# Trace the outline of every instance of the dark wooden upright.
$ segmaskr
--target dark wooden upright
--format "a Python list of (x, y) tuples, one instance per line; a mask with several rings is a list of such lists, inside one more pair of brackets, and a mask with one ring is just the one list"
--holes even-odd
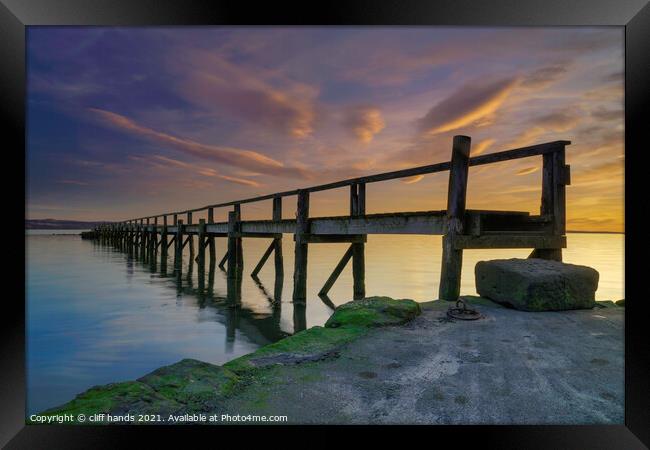
[(160, 250), (161, 258), (161, 271), (166, 270), (168, 254), (168, 235), (167, 237), (168, 230), (167, 215), (163, 215), (163, 227), (161, 233), (160, 239), (161, 243), (160, 245), (161, 251)]
[[(209, 256), (210, 271), (212, 272), (216, 263), (216, 244), (214, 236), (208, 236)], [(208, 208), (208, 224), (214, 224), (214, 208)]]
[[(351, 244), (352, 252), (353, 286), (353, 299), (360, 299), (365, 297), (365, 242), (357, 242)], [(350, 215), (354, 217), (365, 216), (365, 183), (355, 184), (350, 185)]]
[(306, 302), (307, 267), (308, 251), (309, 215), (309, 191), (305, 190), (299, 190), (297, 196), (296, 226), (295, 235), (294, 283), (293, 292), (293, 302)]
[(181, 280), (182, 270), (182, 264), (183, 242), (183, 236), (184, 226), (182, 220), (176, 220), (176, 230), (175, 242), (174, 269), (176, 273), (177, 280)]
[(205, 258), (206, 248), (205, 244), (206, 236), (206, 223), (205, 219), (200, 219), (199, 223), (197, 243), (198, 261), (197, 260), (198, 266), (197, 273), (199, 289), (202, 293), (205, 286)]
[(468, 176), (471, 139), (467, 136), (454, 136), (448, 189), (448, 199), (445, 226), (445, 233), (443, 237), (443, 248), (441, 274), (439, 290), (439, 298), (450, 301), (456, 301), (460, 294), (462, 259), (462, 249), (455, 248), (454, 240), (457, 235), (463, 234)]

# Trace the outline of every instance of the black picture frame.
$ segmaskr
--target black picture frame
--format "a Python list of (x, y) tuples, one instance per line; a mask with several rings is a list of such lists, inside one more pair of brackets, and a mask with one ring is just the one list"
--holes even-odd
[[(7, 234), (24, 229), (25, 203), (18, 196), (16, 184), (8, 175), (22, 166), (26, 178), (25, 155), (18, 150), (25, 144), (25, 30), (30, 25), (259, 25), (264, 24), (300, 25), (436, 25), (491, 26), (625, 26), (625, 139), (626, 227), (625, 244), (626, 290), (631, 291), (625, 313), (625, 426), (447, 426), (425, 427), (433, 443), (452, 438), (455, 445), (472, 441), (484, 448), (617, 448), (647, 448), (650, 444), (650, 381), (648, 339), (648, 301), (641, 292), (644, 264), (638, 262), (647, 247), (642, 227), (646, 220), (641, 171), (648, 117), (650, 73), (650, 5), (647, 0), (495, 0), (489, 1), (361, 0), (315, 4), (309, 2), (295, 3), (218, 1), (214, 2), (155, 0), (0, 0), (0, 121), (4, 143), (13, 142), (6, 150), (13, 160), (5, 166), (4, 209), (11, 203), (12, 211), (4, 216), (13, 226), (6, 226), (5, 239), (13, 241)], [(0, 320), (2, 369), (0, 373), (0, 444), (9, 448), (116, 448), (141, 434), (167, 440), (170, 431), (168, 426), (149, 427), (25, 425), (25, 344), (24, 263), (15, 275), (6, 278), (24, 296), (6, 294)], [(174, 431), (201, 433), (206, 437), (215, 436), (213, 427), (182, 426)], [(18, 241), (14, 255), (21, 255)], [(324, 436), (327, 431), (317, 427)]]

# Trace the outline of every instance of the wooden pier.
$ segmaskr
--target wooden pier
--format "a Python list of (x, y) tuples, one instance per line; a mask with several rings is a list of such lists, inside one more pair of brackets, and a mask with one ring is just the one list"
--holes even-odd
[[(353, 280), (353, 299), (365, 297), (365, 243), (367, 234), (443, 234), (442, 266), (438, 297), (452, 301), (459, 299), (462, 258), (464, 249), (497, 248), (531, 248), (532, 252), (529, 257), (560, 260), (566, 244), (566, 205), (565, 186), (570, 184), (570, 168), (565, 163), (565, 148), (571, 141), (556, 141), (474, 157), (470, 157), (470, 137), (454, 136), (450, 161), (334, 182), (311, 187), (211, 205), (193, 209), (132, 219), (100, 226), (95, 231), (99, 240), (135, 255), (155, 266), (159, 256), (161, 265), (166, 267), (169, 249), (173, 244), (174, 268), (177, 279), (182, 280), (183, 249), (189, 245), (188, 276), (197, 263), (199, 289), (204, 284), (206, 257), (213, 272), (217, 262), (216, 237), (227, 237), (227, 250), (217, 265), (222, 268), (227, 264), (228, 296), (237, 297), (240, 293), (244, 266), (242, 249), (244, 238), (271, 238), (272, 242), (250, 274), (255, 278), (273, 252), (275, 269), (275, 292), (281, 292), (284, 273), (281, 241), (284, 234), (293, 234), (295, 253), (293, 273), (293, 301), (299, 303), (307, 301), (307, 265), (309, 244), (349, 242), (349, 247), (318, 294), (325, 297), (347, 264), (352, 260)], [(466, 201), (469, 167), (541, 155), (543, 160), (541, 206), (539, 215), (518, 211), (466, 210)], [(447, 210), (365, 214), (367, 184), (449, 170)], [(311, 217), (309, 213), (310, 193), (346, 187), (350, 189), (349, 199), (350, 215), (329, 217)], [(241, 205), (271, 199), (272, 203), (271, 219), (267, 220), (242, 220)], [(282, 219), (282, 199), (291, 196), (298, 196), (295, 219)], [(214, 222), (214, 208), (230, 208), (227, 222)], [(191, 214), (207, 210), (207, 219), (194, 224)], [(197, 241), (195, 254), (194, 237)]]

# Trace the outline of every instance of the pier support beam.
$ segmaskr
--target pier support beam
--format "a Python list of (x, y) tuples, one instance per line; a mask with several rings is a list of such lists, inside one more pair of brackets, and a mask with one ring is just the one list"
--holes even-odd
[[(195, 260), (194, 244), (192, 243), (194, 242), (193, 235), (189, 234), (187, 239), (189, 246), (189, 259), (188, 274), (191, 274)], [(191, 225), (193, 224), (192, 219), (192, 212), (188, 212), (187, 215), (187, 225)]]
[(241, 286), (243, 266), (243, 261), (241, 245), (240, 222), (241, 218), (239, 205), (235, 205), (234, 210), (229, 212), (228, 219), (228, 227), (227, 278), (227, 297), (229, 301), (233, 306), (238, 305), (241, 297)]
[[(206, 239), (208, 239), (209, 252), (209, 256), (210, 272), (213, 272), (216, 264), (216, 244), (214, 236), (210, 236)], [(214, 208), (208, 208), (208, 224), (214, 224)]]
[[(549, 216), (553, 217), (553, 233), (557, 236), (563, 236), (566, 232), (566, 185), (570, 184), (570, 172), (569, 166), (565, 165), (565, 151), (563, 147), (560, 151), (543, 154), (542, 187), (540, 214), (543, 216)], [(535, 248), (529, 256), (529, 258), (537, 258), (562, 261), (562, 249), (549, 249)]]
[(161, 251), (160, 250), (161, 258), (161, 272), (166, 273), (167, 266), (168, 252), (168, 239), (167, 232), (168, 234), (167, 225), (168, 227), (166, 214), (163, 218), (163, 226), (161, 235), (160, 239), (161, 243), (160, 245)]
[(305, 190), (299, 190), (297, 197), (296, 227), (295, 236), (294, 280), (293, 295), (293, 302), (306, 302), (307, 267), (308, 251), (308, 244), (307, 235), (309, 232), (309, 191)]
[(463, 233), (470, 151), (471, 139), (467, 136), (454, 136), (448, 189), (448, 198), (445, 231), (443, 238), (443, 248), (441, 274), (439, 289), (439, 298), (450, 301), (456, 301), (460, 294), (462, 259), (462, 249), (456, 249), (454, 245), (455, 236)]
[[(282, 289), (284, 281), (284, 271), (282, 247), (282, 236), (273, 239), (274, 253), (275, 276), (274, 289), (274, 299), (277, 303), (281, 301)], [(273, 220), (278, 222), (282, 220), (282, 197), (273, 197), (273, 207), (272, 216)]]
[(182, 220), (177, 220), (177, 230), (175, 238), (174, 269), (176, 273), (176, 277), (179, 282), (181, 280), (182, 270), (182, 263), (183, 241), (183, 230), (184, 228)]
[[(353, 275), (353, 299), (357, 300), (365, 297), (365, 244), (361, 242), (351, 244), (352, 253)], [(350, 186), (350, 211), (352, 217), (365, 216), (365, 182), (358, 184), (354, 184)]]
[(140, 221), (140, 251), (139, 255), (142, 260), (144, 260), (145, 256), (146, 242), (146, 236), (144, 222), (142, 218)]
[(206, 223), (205, 219), (200, 219), (199, 222), (198, 241), (197, 245), (198, 255), (198, 281), (199, 289), (202, 293), (205, 287), (205, 260), (206, 248), (205, 244), (206, 238)]

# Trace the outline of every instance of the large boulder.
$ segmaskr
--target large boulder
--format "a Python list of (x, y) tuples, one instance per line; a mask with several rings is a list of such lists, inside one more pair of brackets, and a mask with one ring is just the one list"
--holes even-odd
[(482, 261), (478, 262), (475, 268), (476, 289), (481, 296), (513, 308), (526, 311), (550, 311), (593, 308), (595, 304), (595, 293), (598, 285), (599, 275), (595, 269), (585, 266), (569, 264), (551, 260), (529, 258), (531, 259), (515, 259)]

